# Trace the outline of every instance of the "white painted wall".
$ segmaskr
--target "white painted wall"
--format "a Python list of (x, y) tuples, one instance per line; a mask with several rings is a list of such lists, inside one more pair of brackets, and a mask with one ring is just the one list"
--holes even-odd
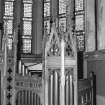
[(97, 95), (96, 97), (97, 101), (97, 105), (105, 105), (105, 97), (103, 96)]

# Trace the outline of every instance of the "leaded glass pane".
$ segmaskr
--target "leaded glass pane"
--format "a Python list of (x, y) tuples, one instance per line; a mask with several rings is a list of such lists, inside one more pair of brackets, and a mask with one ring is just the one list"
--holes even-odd
[(83, 0), (75, 0), (75, 9), (76, 11), (83, 10)]
[(12, 20), (8, 20), (7, 25), (7, 32), (8, 34), (12, 34), (13, 26), (13, 21)]
[(6, 20), (13, 20), (13, 17), (9, 16), (4, 16), (3, 18)]
[(66, 18), (59, 18), (59, 26), (60, 30), (65, 32), (66, 30)]
[(81, 35), (77, 36), (77, 41), (78, 49), (79, 51), (83, 51), (84, 49), (84, 35)]
[(23, 53), (31, 53), (31, 39), (23, 39)]
[(12, 38), (8, 38), (8, 49), (11, 50), (12, 50)]
[(24, 21), (23, 24), (23, 31), (24, 35), (31, 35), (32, 24), (31, 21)]
[(77, 15), (76, 18), (76, 31), (83, 30), (84, 28), (84, 15)]
[(50, 21), (48, 20), (46, 21), (44, 21), (44, 28), (49, 35), (50, 32)]
[(32, 17), (32, 4), (24, 4), (24, 17)]
[(44, 17), (49, 16), (50, 16), (50, 3), (44, 3)]
[(32, 0), (23, 0), (23, 2), (28, 3), (32, 3)]
[(66, 12), (66, 0), (59, 0), (59, 14), (67, 13)]
[(5, 2), (5, 15), (8, 16), (13, 16), (13, 2)]

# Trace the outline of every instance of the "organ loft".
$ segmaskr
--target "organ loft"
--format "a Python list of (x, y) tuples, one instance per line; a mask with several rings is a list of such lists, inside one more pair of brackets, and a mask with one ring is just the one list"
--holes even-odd
[(105, 83), (104, 85), (105, 77), (104, 75), (105, 71), (105, 37), (104, 33), (105, 23), (105, 0), (0, 0), (0, 91), (0, 105), (105, 105)]

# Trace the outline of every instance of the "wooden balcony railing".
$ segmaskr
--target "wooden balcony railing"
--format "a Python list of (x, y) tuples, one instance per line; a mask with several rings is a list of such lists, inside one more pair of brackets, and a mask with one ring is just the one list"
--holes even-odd
[(94, 105), (95, 101), (94, 103), (95, 99), (94, 101), (95, 98), (94, 93), (93, 89), (94, 91), (95, 84), (93, 85), (94, 80), (93, 82), (94, 78), (93, 79), (94, 76), (89, 77), (91, 78), (86, 79), (82, 79), (78, 81), (78, 105)]

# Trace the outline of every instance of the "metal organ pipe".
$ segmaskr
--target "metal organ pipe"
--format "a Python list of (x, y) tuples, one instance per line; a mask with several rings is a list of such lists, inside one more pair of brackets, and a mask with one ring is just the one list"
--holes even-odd
[(58, 105), (58, 75), (57, 71), (54, 71), (54, 105)]
[(19, 61), (19, 72), (18, 70), (19, 74), (21, 74), (22, 64), (20, 59)]

